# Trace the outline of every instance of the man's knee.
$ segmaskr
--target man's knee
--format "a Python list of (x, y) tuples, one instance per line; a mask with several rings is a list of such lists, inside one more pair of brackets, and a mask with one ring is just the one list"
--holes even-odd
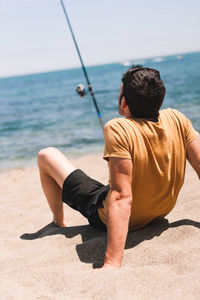
[(45, 166), (58, 151), (56, 148), (52, 147), (49, 147), (45, 148), (39, 151), (38, 156), (38, 164), (40, 167)]

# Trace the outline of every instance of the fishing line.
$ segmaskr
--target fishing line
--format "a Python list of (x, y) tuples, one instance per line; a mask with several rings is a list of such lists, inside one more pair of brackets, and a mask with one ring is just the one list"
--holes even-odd
[(65, 6), (63, 2), (63, 0), (60, 0), (61, 5), (65, 16), (71, 33), (76, 49), (81, 63), (83, 72), (86, 79), (87, 85), (88, 85), (88, 89), (92, 98), (93, 102), (94, 105), (96, 110), (100, 125), (101, 125), (102, 130), (104, 129), (104, 125), (102, 119), (101, 113), (97, 104), (97, 102), (95, 98), (93, 90), (90, 82), (89, 79), (86, 69), (84, 65), (80, 51), (74, 35), (69, 19)]

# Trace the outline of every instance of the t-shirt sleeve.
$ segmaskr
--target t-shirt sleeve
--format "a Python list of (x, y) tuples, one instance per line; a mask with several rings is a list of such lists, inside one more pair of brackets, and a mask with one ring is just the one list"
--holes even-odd
[(186, 122), (187, 122), (185, 131), (186, 135), (186, 144), (188, 144), (192, 142), (192, 141), (198, 137), (199, 133), (194, 129), (190, 120), (186, 118)]
[(114, 122), (109, 122), (105, 125), (104, 132), (105, 145), (104, 150), (104, 154), (103, 158), (106, 160), (109, 160), (109, 157), (114, 157), (127, 158), (131, 159), (131, 155), (130, 153), (128, 139), (125, 131), (121, 125), (121, 124), (116, 121)]
[(184, 133), (186, 145), (190, 143), (199, 136), (199, 132), (196, 131), (193, 126), (191, 122), (185, 115), (180, 112), (176, 110), (174, 110), (176, 114), (179, 118), (183, 127), (184, 127)]

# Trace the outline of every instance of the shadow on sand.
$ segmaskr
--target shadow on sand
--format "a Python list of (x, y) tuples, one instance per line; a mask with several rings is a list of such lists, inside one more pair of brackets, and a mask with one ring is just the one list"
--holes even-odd
[[(77, 235), (81, 235), (82, 239), (82, 244), (76, 245), (76, 250), (80, 260), (85, 263), (92, 263), (94, 268), (100, 268), (103, 264), (104, 256), (106, 248), (106, 233), (99, 230), (89, 225), (78, 226), (74, 226), (66, 228), (60, 228), (55, 226), (54, 223), (51, 223), (34, 233), (26, 233), (19, 237), (25, 240), (32, 240), (45, 237), (46, 236), (61, 234), (68, 238), (72, 238)], [(143, 229), (137, 231), (131, 232), (128, 235), (125, 249), (133, 248), (145, 240), (149, 240), (156, 236), (160, 236), (162, 233), (168, 229), (185, 225), (192, 226), (200, 229), (200, 223), (189, 219), (184, 219), (171, 223), (169, 223), (167, 219), (163, 219), (163, 220), (148, 226)]]

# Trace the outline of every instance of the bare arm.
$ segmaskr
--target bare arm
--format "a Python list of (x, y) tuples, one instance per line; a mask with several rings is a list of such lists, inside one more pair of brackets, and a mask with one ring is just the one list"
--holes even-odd
[(107, 247), (105, 256), (104, 267), (110, 266), (120, 267), (122, 261), (124, 249), (128, 231), (128, 227), (131, 210), (132, 198), (132, 191), (131, 187), (132, 177), (132, 162), (130, 159), (120, 158), (113, 158), (108, 159), (110, 160), (111, 182), (111, 192), (108, 204), (107, 234)]
[(187, 158), (190, 163), (196, 172), (200, 180), (200, 142), (199, 138), (196, 138), (196, 139), (187, 145), (187, 150), (186, 148), (187, 154)]

